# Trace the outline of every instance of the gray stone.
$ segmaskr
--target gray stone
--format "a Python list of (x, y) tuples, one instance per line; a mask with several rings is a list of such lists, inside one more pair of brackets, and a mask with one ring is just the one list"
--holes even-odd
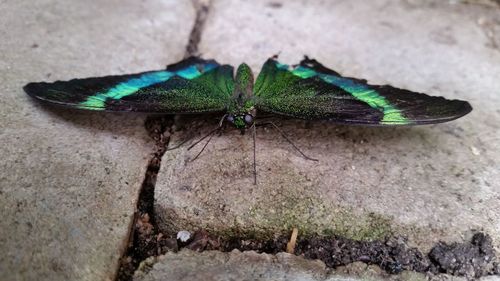
[(144, 267), (141, 271), (137, 271), (134, 276), (135, 281), (175, 280), (177, 281), (200, 280), (210, 281), (215, 280), (262, 280), (315, 281), (322, 280), (326, 281), (357, 280), (390, 280), (389, 276), (371, 274), (363, 270), (359, 270), (360, 275), (340, 275), (327, 269), (321, 261), (306, 260), (301, 257), (285, 253), (280, 253), (276, 255), (260, 254), (253, 252), (242, 252), (235, 250), (229, 253), (224, 253), (216, 251), (209, 251), (198, 253), (187, 250), (176, 253), (170, 252), (151, 261), (149, 265)]
[[(327, 268), (324, 263), (318, 260), (307, 260), (301, 257), (285, 253), (280, 253), (276, 255), (260, 254), (252, 251), (242, 252), (237, 250), (227, 253), (215, 251), (208, 251), (199, 253), (188, 250), (184, 250), (178, 253), (169, 252), (162, 256), (147, 259), (134, 274), (134, 281), (142, 281), (173, 280), (177, 281), (200, 280), (210, 281), (215, 280), (219, 281), (228, 280), (268, 280), (279, 281), (283, 280), (292, 281), (347, 281), (368, 280), (373, 281), (384, 280), (389, 281), (393, 280), (402, 281), (423, 281), (427, 280), (438, 281), (466, 281), (465, 278), (443, 274), (435, 275), (427, 275), (420, 273), (405, 271), (397, 275), (390, 275), (382, 271), (379, 267), (358, 262), (332, 270)], [(478, 279), (484, 281), (497, 280), (495, 275)]]
[[(450, 4), (446, 1), (256, 1), (238, 1), (220, 0), (213, 3), (200, 46), (200, 52), (223, 63), (238, 64), (245, 60), (257, 74), (262, 63), (270, 56), (279, 53), (281, 62), (295, 64), (306, 54), (345, 75), (363, 78), (374, 84), (389, 84), (406, 89), (470, 101), (475, 109), (470, 115), (450, 123), (429, 126), (400, 128), (380, 128), (350, 127), (318, 122), (280, 121), (281, 127), (306, 154), (319, 159), (317, 163), (305, 160), (272, 128), (259, 128), (257, 134), (257, 157), (258, 185), (252, 185), (252, 140), (250, 134), (240, 135), (236, 130), (227, 130), (222, 136), (214, 138), (198, 160), (190, 162), (204, 143), (189, 151), (184, 147), (168, 152), (163, 159), (155, 194), (157, 220), (165, 232), (202, 228), (229, 235), (235, 231), (251, 234), (271, 235), (298, 227), (301, 235), (317, 232), (324, 234), (337, 234), (356, 239), (375, 239), (391, 233), (408, 236), (411, 244), (426, 252), (438, 241), (467, 241), (473, 231), (480, 230), (491, 235), (498, 252), (500, 244), (500, 132), (499, 128), (500, 50), (495, 43), (498, 10), (479, 5)], [(215, 119), (206, 123), (188, 123), (172, 138), (173, 145), (189, 137), (200, 137), (217, 125)]]
[(70, 111), (42, 106), (29, 98), (22, 90), (23, 85), (32, 81), (51, 80), (63, 80), (72, 78), (127, 73), (162, 68), (167, 64), (181, 59), (194, 17), (194, 12), (189, 2), (147, 0), (143, 1), (3, 1), (0, 5), (0, 134), (0, 211), (2, 218), (0, 225), (0, 280), (112, 280), (118, 268), (118, 261), (125, 248), (137, 198), (153, 144), (149, 139), (144, 128), (145, 115), (109, 114)]

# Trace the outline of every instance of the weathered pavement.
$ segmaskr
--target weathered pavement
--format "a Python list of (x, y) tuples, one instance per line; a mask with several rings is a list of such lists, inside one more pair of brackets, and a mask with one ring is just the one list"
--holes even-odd
[[(157, 221), (164, 232), (203, 228), (228, 236), (235, 232), (265, 236), (299, 227), (301, 235), (317, 232), (359, 239), (376, 239), (388, 234), (407, 235), (411, 244), (426, 252), (439, 240), (463, 242), (469, 239), (474, 231), (481, 230), (492, 237), (498, 255), (500, 244), (500, 159), (499, 150), (500, 28), (498, 8), (450, 3), (446, 1), (240, 1), (218, 0), (213, 2), (199, 48), (204, 57), (236, 65), (245, 60), (257, 72), (266, 58), (280, 52), (280, 61), (295, 64), (306, 54), (343, 74), (367, 79), (372, 83), (388, 84), (436, 95), (469, 100), (475, 109), (469, 116), (451, 123), (425, 127), (389, 129), (335, 126), (331, 124), (281, 121), (282, 128), (299, 147), (309, 155), (320, 159), (319, 163), (305, 161), (271, 128), (258, 131), (258, 186), (252, 184), (252, 139), (232, 130), (215, 139), (197, 161), (187, 163), (198, 151), (174, 150), (165, 155), (155, 194)], [(49, 108), (31, 101), (21, 89), (26, 82), (125, 73), (159, 68), (181, 59), (196, 14), (188, 1), (112, 1), (89, 4), (72, 1), (43, 1), (0, 2), (0, 138), (1, 144), (0, 209), (3, 219), (0, 223), (0, 280), (111, 280), (116, 273), (119, 259), (124, 250), (138, 194), (152, 145), (144, 129), (144, 115), (98, 114)], [(351, 266), (332, 273), (318, 261), (307, 261), (284, 254), (278, 256), (211, 252), (199, 255), (184, 251), (179, 254), (169, 253), (148, 272), (138, 271), (138, 280), (178, 280), (174, 272), (192, 272), (191, 267), (212, 261), (214, 267), (201, 273), (216, 276), (232, 265), (251, 279), (272, 264), (279, 276), (317, 280), (336, 280), (337, 273), (363, 279), (388, 278), (372, 265), (360, 273)], [(200, 135), (215, 126), (215, 122), (186, 124), (173, 138), (176, 143), (193, 134)], [(423, 275), (406, 272), (396, 278), (419, 280)], [(367, 277), (365, 270), (376, 272)]]
[[(135, 281), (157, 281), (161, 280), (168, 281), (179, 281), (202, 280), (208, 281), (223, 280), (266, 280), (301, 281), (344, 281), (367, 280), (375, 281), (384, 280), (399, 280), (403, 279), (416, 281), (425, 280), (425, 275), (409, 272), (405, 272), (398, 276), (383, 273), (375, 266), (368, 266), (363, 263), (354, 263), (346, 267), (340, 267), (334, 271), (328, 270), (320, 260), (310, 261), (297, 256), (285, 253), (280, 253), (276, 255), (260, 254), (252, 251), (243, 253), (237, 250), (227, 253), (223, 253), (216, 251), (209, 251), (200, 253), (184, 250), (177, 254), (168, 253), (160, 258), (158, 262), (151, 261), (148, 265), (144, 266), (146, 273), (140, 271), (136, 272)], [(457, 278), (449, 280), (458, 281), (465, 281), (465, 279)]]
[(0, 142), (0, 211), (2, 218), (0, 225), (0, 280), (113, 280), (118, 268), (118, 261), (128, 241), (128, 233), (145, 170), (153, 146), (144, 128), (144, 115), (110, 114), (98, 114), (49, 108), (32, 101), (21, 89), (27, 82), (128, 73), (163, 68), (166, 64), (182, 59), (194, 16), (194, 10), (188, 1), (102, 1), (89, 3), (78, 1), (44, 1), (1, 1), (0, 6)]

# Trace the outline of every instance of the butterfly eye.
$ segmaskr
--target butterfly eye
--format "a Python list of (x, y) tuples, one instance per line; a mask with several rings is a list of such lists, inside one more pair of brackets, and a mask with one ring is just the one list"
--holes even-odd
[(226, 119), (228, 120), (226, 121), (230, 121), (228, 122), (234, 123), (234, 116), (232, 115), (228, 115)]
[(244, 119), (245, 123), (250, 124), (254, 123), (253, 122), (253, 116), (249, 114), (246, 114), (244, 117)]

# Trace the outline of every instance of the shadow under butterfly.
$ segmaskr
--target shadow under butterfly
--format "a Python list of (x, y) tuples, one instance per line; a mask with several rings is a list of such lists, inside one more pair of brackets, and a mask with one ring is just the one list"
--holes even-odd
[(165, 70), (152, 71), (126, 75), (98, 77), (48, 83), (44, 82), (27, 84), (24, 89), (27, 94), (40, 101), (79, 109), (103, 111), (121, 111), (178, 114), (203, 114), (218, 112), (222, 114), (218, 127), (191, 145), (188, 150), (208, 137), (208, 140), (194, 159), (201, 154), (210, 141), (213, 135), (221, 130), (226, 121), (243, 133), (247, 130), (251, 130), (254, 144), (253, 155), (254, 185), (257, 181), (255, 148), (256, 125), (272, 125), (305, 159), (316, 160), (305, 155), (286, 135), (279, 127), (272, 122), (256, 123), (257, 112), (265, 112), (293, 118), (309, 120), (328, 120), (336, 123), (345, 124), (375, 126), (403, 126), (432, 124), (451, 121), (467, 114), (473, 109), (467, 101), (452, 100), (396, 88), (388, 85), (369, 85), (366, 80), (344, 77), (314, 60), (306, 57), (297, 65), (291, 66), (278, 62), (276, 55), (265, 62), (255, 82), (251, 69), (244, 63), (238, 67), (235, 76), (233, 67), (229, 65), (221, 65), (214, 60), (206, 60), (196, 57), (192, 57), (168, 66)]

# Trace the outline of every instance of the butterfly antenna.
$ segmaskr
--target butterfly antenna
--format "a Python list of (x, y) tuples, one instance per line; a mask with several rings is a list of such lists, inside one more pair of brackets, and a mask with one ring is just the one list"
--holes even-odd
[(277, 125), (270, 121), (271, 122), (263, 123), (264, 124), (269, 124), (273, 126), (276, 130), (278, 130), (284, 139), (288, 141), (294, 148), (296, 150), (302, 155), (305, 159), (313, 161), (318, 161), (320, 160), (316, 159), (310, 157), (306, 155), (290, 140), (286, 135)]
[(253, 144), (253, 167), (254, 181), (254, 185), (257, 185), (257, 177), (256, 160), (256, 126), (255, 122), (252, 126)]

